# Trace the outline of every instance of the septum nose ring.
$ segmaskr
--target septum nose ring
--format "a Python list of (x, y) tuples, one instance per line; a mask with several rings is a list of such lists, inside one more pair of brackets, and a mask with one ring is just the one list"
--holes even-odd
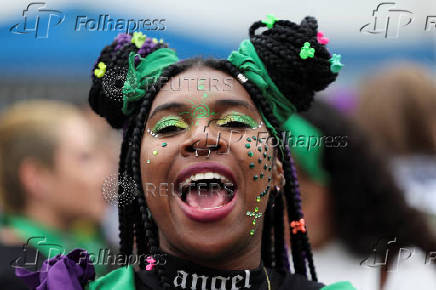
[(200, 156), (199, 153), (197, 152), (201, 151), (204, 152), (202, 151), (207, 151), (207, 155), (201, 155), (202, 156), (204, 156), (208, 158), (210, 157), (211, 150), (209, 149), (196, 148), (195, 151), (195, 156), (198, 157)]

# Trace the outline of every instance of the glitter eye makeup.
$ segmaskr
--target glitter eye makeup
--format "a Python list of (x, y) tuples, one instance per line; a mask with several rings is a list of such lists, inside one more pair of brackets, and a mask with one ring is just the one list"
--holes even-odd
[(159, 120), (150, 131), (146, 130), (152, 134), (150, 135), (157, 137), (158, 134), (168, 134), (175, 133), (181, 130), (188, 128), (188, 124), (180, 117), (176, 116), (166, 116)]
[(242, 127), (255, 129), (259, 127), (259, 123), (249, 116), (238, 112), (231, 112), (223, 117), (217, 121), (217, 125), (221, 126), (222, 127)]

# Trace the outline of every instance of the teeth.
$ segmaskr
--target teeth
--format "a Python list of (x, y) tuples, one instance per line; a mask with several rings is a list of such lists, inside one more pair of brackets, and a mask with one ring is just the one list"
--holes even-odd
[(198, 173), (191, 176), (184, 181), (185, 184), (189, 184), (195, 181), (205, 179), (218, 179), (224, 184), (229, 184), (231, 183), (229, 179), (222, 175), (218, 173), (212, 172), (207, 172), (203, 173)]

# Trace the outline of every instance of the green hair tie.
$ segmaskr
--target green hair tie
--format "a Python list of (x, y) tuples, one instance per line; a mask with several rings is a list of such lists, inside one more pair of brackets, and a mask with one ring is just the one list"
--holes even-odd
[[(132, 107), (132, 103), (143, 98), (146, 92), (146, 88), (157, 81), (165, 68), (175, 63), (179, 60), (174, 51), (174, 50), (167, 48), (160, 48), (143, 58), (133, 52), (130, 52), (129, 57), (129, 66), (126, 78), (123, 88), (123, 104), (122, 111), (124, 115), (129, 115), (134, 111), (134, 107)], [(139, 56), (140, 60), (139, 65), (135, 67), (135, 56)]]
[(269, 76), (263, 63), (257, 54), (252, 43), (247, 39), (240, 44), (238, 51), (233, 51), (227, 59), (235, 66), (252, 82), (260, 89), (263, 95), (271, 106), (273, 114), (278, 120), (281, 123), (285, 122), (296, 110), (295, 106), (291, 103), (289, 99), (284, 96)]
[[(238, 51), (233, 51), (227, 59), (242, 72), (244, 76), (256, 85), (260, 89), (263, 96), (271, 106), (272, 112), (280, 124), (283, 124), (291, 115), (297, 111), (294, 105), (290, 101), (290, 100), (283, 95), (269, 76), (265, 66), (256, 52), (253, 44), (247, 39), (240, 44)], [(277, 140), (281, 140), (275, 128), (270, 123), (264, 115), (260, 107), (259, 109), (266, 126)], [(283, 144), (281, 144), (280, 149), (283, 154)]]

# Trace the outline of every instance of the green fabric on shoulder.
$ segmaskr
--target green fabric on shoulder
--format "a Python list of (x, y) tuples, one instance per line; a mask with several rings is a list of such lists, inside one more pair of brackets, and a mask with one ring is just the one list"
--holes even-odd
[(122, 267), (111, 272), (106, 275), (101, 277), (94, 281), (91, 281), (85, 288), (85, 290), (105, 290), (116, 289), (131, 290), (135, 290), (135, 282), (134, 271), (133, 267), (129, 265), (129, 266)]
[(320, 289), (323, 290), (357, 290), (350, 282), (346, 281), (340, 281), (324, 287)]

